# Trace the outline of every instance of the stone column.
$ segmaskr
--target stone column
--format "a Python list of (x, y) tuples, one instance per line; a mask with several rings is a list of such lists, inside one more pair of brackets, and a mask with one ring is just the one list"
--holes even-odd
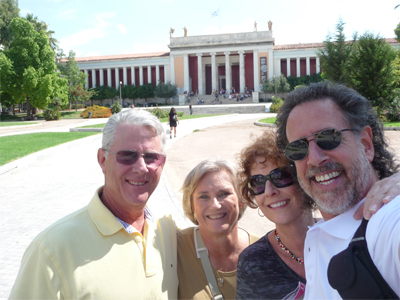
[(91, 70), (92, 74), (92, 88), (95, 88), (96, 86), (96, 73), (95, 69), (93, 69)]
[(151, 65), (147, 66), (147, 72), (148, 84), (152, 83), (151, 80), (152, 82), (151, 78), (152, 80), (151, 71), (151, 66), (149, 66)]
[(242, 50), (237, 52), (240, 54), (239, 55), (239, 72), (240, 78), (239, 76), (240, 82), (240, 86), (239, 91), (240, 93), (244, 93), (245, 85), (245, 73), (244, 56), (244, 51)]
[(121, 80), (123, 83), (123, 85), (127, 85), (127, 68), (125, 65), (123, 68), (123, 80)]
[(159, 83), (160, 77), (160, 66), (158, 65), (156, 65), (156, 85), (160, 84)]
[[(268, 50), (268, 75), (269, 79), (272, 79), (274, 74), (272, 73), (274, 73), (273, 68), (274, 67), (273, 62), (273, 50), (272, 48)], [(281, 74), (277, 75), (277, 76), (281, 76), (279, 75)]]
[(320, 61), (319, 57), (316, 57), (316, 73), (320, 73)]
[[(168, 78), (167, 73), (168, 75), (167, 70), (167, 65), (164, 65), (164, 83), (167, 83), (168, 81)], [(170, 82), (171, 80), (172, 79), (169, 80)]]
[(204, 94), (203, 87), (203, 76), (202, 59), (202, 53), (197, 53), (198, 61), (198, 67), (197, 65), (198, 71), (198, 93), (199, 95), (203, 95)]
[(290, 58), (287, 58), (287, 76), (291, 76), (291, 69), (290, 62)]
[(119, 68), (115, 68), (115, 83), (116, 89), (119, 89), (120, 84), (119, 73)]
[(103, 86), (104, 84), (104, 70), (102, 67), (99, 71), (100, 75), (100, 86)]
[(140, 66), (139, 69), (139, 73), (140, 85), (143, 85), (143, 66)]
[(211, 68), (212, 86), (212, 91), (216, 90), (217, 85), (216, 70), (217, 72), (216, 61), (216, 52), (212, 52), (210, 53), (211, 57)]
[(89, 76), (88, 71), (89, 70), (85, 69), (84, 72), (87, 76), (85, 82), (85, 88), (88, 89), (89, 87), (89, 78), (88, 74)]
[(298, 56), (296, 59), (296, 63), (297, 75), (296, 73), (297, 77), (300, 77), (300, 59)]
[[(174, 60), (174, 56), (170, 54), (170, 80), (172, 84), (175, 84), (175, 77)], [(165, 71), (165, 67), (164, 65), (164, 69)]]
[(279, 58), (277, 59), (275, 59), (276, 65), (277, 63), (277, 69), (276, 67), (277, 71), (277, 72), (278, 73), (273, 75), (280, 76), (281, 76), (282, 71), (281, 70), (281, 59)]
[(111, 68), (107, 68), (107, 84), (108, 86), (112, 86), (112, 81), (111, 83), (112, 77), (111, 72)]
[(258, 92), (259, 91), (260, 91), (259, 69), (259, 65), (258, 50), (253, 50), (253, 56), (254, 74), (254, 91)]
[[(231, 52), (228, 51), (224, 52), (225, 56), (225, 72), (226, 84), (226, 88), (229, 92), (232, 87), (231, 80), (231, 70), (230, 61), (229, 57), (230, 53)], [(237, 89), (237, 87), (234, 88)]]
[(135, 67), (133, 66), (131, 66), (131, 85), (136, 85), (135, 82)]
[(306, 75), (310, 75), (310, 57), (306, 57)]
[(188, 54), (184, 54), (184, 91), (187, 91), (189, 95), (190, 92), (189, 89), (189, 63)]

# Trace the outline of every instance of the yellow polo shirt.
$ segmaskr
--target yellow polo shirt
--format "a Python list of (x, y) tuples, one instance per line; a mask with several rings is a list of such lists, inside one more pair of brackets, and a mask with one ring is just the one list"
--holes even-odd
[(98, 195), (98, 190), (87, 206), (63, 218), (46, 229), (36, 237), (27, 249), (23, 257), (20, 270), (9, 299), (176, 299), (178, 286), (177, 267), (177, 252), (176, 227), (174, 222), (170, 216), (165, 216), (153, 223), (146, 219), (144, 230), (144, 236), (137, 232), (132, 234), (127, 233), (122, 225), (116, 218), (103, 204)]

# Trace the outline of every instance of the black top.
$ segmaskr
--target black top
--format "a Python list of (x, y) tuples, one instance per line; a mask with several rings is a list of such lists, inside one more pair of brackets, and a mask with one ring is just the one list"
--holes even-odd
[(275, 251), (270, 243), (267, 234), (256, 242), (248, 247), (240, 254), (237, 269), (237, 299), (297, 299), (296, 296), (304, 295), (306, 280), (300, 276), (287, 266)]

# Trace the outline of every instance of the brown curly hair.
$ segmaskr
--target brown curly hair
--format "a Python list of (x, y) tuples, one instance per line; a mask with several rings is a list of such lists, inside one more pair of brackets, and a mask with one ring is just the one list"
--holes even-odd
[(264, 132), (261, 136), (257, 137), (252, 136), (253, 142), (242, 150), (238, 158), (239, 169), (237, 174), (238, 188), (239, 192), (246, 203), (251, 208), (258, 208), (258, 205), (256, 204), (254, 195), (250, 194), (247, 184), (248, 179), (251, 175), (251, 169), (256, 160), (257, 157), (264, 157), (265, 160), (278, 166), (284, 166), (285, 171), (287, 171), (292, 174), (296, 181), (295, 185), (297, 186), (297, 192), (303, 203), (302, 207), (305, 209), (312, 210), (316, 208), (314, 201), (302, 190), (297, 182), (297, 178), (295, 166), (291, 163), (279, 149), (276, 143), (276, 136), (275, 132), (269, 130)]

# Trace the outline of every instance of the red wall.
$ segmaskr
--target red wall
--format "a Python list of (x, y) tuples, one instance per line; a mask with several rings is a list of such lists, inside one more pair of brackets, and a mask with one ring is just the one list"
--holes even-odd
[(131, 68), (127, 68), (127, 83), (125, 84), (130, 85), (132, 85), (132, 79), (131, 72)]
[(253, 57), (253, 53), (246, 53), (245, 56), (245, 86), (246, 86), (248, 90), (254, 90), (254, 72)]
[(125, 85), (128, 83), (124, 82), (123, 75), (123, 69), (121, 68), (117, 70), (119, 70), (119, 81), (122, 82), (123, 85)]
[(95, 72), (96, 76), (96, 86), (100, 86), (100, 70), (96, 70)]
[(160, 66), (160, 71), (159, 69), (160, 73), (160, 80), (165, 83), (164, 72), (164, 66)]
[(240, 92), (240, 76), (239, 65), (232, 65), (231, 67), (232, 85), (232, 89), (235, 88), (236, 92)]
[(281, 59), (281, 72), (286, 78), (287, 76), (287, 60), (285, 59)]
[(143, 82), (144, 86), (146, 84), (148, 84), (148, 71), (147, 67), (144, 67), (143, 70)]
[(91, 88), (92, 88), (92, 74), (93, 70), (88, 70), (88, 76), (89, 74), (88, 79), (88, 87)]
[(297, 77), (297, 70), (296, 59), (293, 60), (292, 58), (290, 61), (290, 75), (296, 77)]
[(212, 85), (211, 70), (211, 66), (207, 66), (207, 64), (205, 69), (206, 85), (206, 89), (205, 93), (209, 95), (212, 93)]
[(140, 70), (139, 68), (135, 68), (135, 86), (139, 86), (140, 84)]
[(151, 81), (153, 86), (157, 86), (158, 83), (156, 79), (156, 69), (155, 67), (151, 67)]
[(115, 73), (115, 69), (112, 69), (111, 72), (111, 85), (109, 86), (116, 88), (115, 81), (115, 76), (116, 78)]
[(107, 70), (105, 70), (107, 69), (103, 70), (103, 81), (104, 85), (109, 85), (108, 80), (107, 74)]
[(315, 74), (316, 72), (316, 58), (311, 58), (310, 61), (310, 75)]
[[(192, 90), (194, 92), (199, 90), (198, 87), (198, 65), (197, 56), (189, 56), (189, 76), (192, 80)], [(189, 94), (191, 91), (188, 91)]]
[(307, 74), (307, 64), (306, 59), (300, 59), (300, 76), (306, 76)]

